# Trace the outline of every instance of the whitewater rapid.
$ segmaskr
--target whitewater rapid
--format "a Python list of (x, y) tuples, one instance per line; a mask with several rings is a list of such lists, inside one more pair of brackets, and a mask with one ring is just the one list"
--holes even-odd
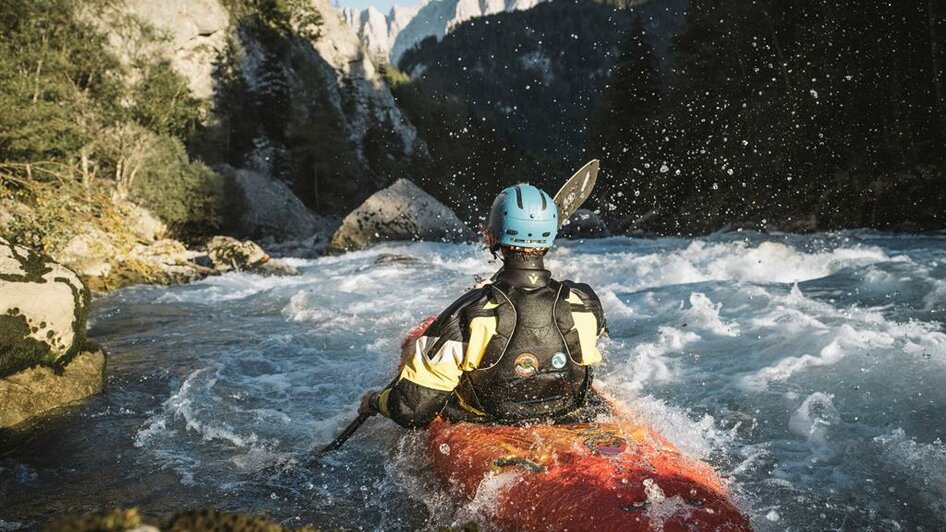
[[(946, 324), (946, 234), (896, 236), (865, 231), (801, 236), (730, 233), (695, 239), (618, 237), (560, 244), (546, 261), (554, 276), (592, 284), (602, 299), (609, 325), (598, 381), (690, 454), (712, 463), (730, 482), (735, 496), (759, 530), (946, 530)], [(318, 260), (292, 260), (302, 276), (279, 278), (236, 273), (174, 288), (140, 287), (126, 289), (95, 302), (90, 335), (110, 351), (108, 391), (32, 430), (4, 437), (0, 459), (0, 530), (34, 525), (69, 508), (84, 510), (137, 505), (153, 516), (201, 505), (268, 514), (283, 523), (375, 530), (414, 530), (487, 519), (489, 493), (466, 505), (452, 500), (435, 482), (422, 452), (422, 438), (381, 419), (371, 419), (342, 450), (321, 463), (307, 464), (312, 449), (328, 442), (353, 416), (361, 394), (390, 380), (401, 338), (409, 326), (438, 311), (497, 267), (479, 246), (405, 242)]]

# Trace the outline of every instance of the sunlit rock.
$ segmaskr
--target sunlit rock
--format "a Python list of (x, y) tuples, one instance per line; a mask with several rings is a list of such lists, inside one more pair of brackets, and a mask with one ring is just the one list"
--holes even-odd
[(222, 3), (215, 0), (169, 0), (158, 2), (147, 0), (126, 0), (124, 10), (157, 30), (166, 38), (153, 45), (132, 32), (128, 34), (129, 26), (114, 25), (110, 27), (110, 42), (124, 63), (132, 64), (143, 59), (150, 61), (156, 58), (166, 60), (185, 78), (192, 93), (198, 99), (209, 101), (214, 97), (215, 83), (213, 76), (215, 62), (226, 47), (231, 18)]
[(243, 241), (227, 236), (215, 236), (207, 243), (207, 254), (211, 261), (215, 270), (219, 272), (224, 272), (236, 270), (253, 272), (270, 275), (297, 275), (299, 272), (289, 264), (277, 259), (273, 259), (257, 244), (249, 240)]
[(48, 257), (0, 239), (0, 378), (0, 427), (12, 426), (36, 414), (102, 391), (105, 355), (87, 342), (85, 333), (90, 299), (89, 292), (76, 274)]
[(53, 252), (53, 258), (60, 263), (76, 272), (84, 277), (105, 277), (112, 271), (113, 262), (121, 260), (119, 251), (113, 244), (109, 235), (89, 224), (83, 224), (63, 248)]
[(144, 242), (148, 243), (163, 239), (167, 235), (168, 229), (167, 225), (149, 210), (129, 201), (124, 201), (119, 203), (119, 207), (126, 212), (132, 223), (130, 228), (139, 242)]
[(341, 251), (361, 248), (378, 241), (417, 240), (459, 242), (473, 240), (474, 234), (456, 215), (453, 211), (406, 179), (399, 179), (393, 185), (372, 195), (359, 207), (344, 218), (341, 226), (334, 235), (329, 247), (330, 251)]
[(85, 343), (85, 326), (89, 303), (89, 295), (78, 275), (46, 256), (25, 248), (13, 245), (0, 237), (0, 375), (7, 375), (37, 364), (53, 365), (75, 355)]
[(52, 367), (36, 366), (22, 371), (0, 380), (0, 428), (16, 425), (36, 415), (85, 398), (101, 392), (104, 387), (104, 372), (107, 358), (102, 350), (88, 352), (80, 352), (58, 373)]

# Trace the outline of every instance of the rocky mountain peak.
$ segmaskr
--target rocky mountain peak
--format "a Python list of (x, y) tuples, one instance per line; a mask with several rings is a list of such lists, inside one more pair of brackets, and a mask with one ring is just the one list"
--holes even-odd
[(373, 55), (387, 58), (392, 64), (396, 64), (404, 52), (427, 37), (434, 36), (440, 39), (460, 24), (471, 19), (500, 12), (530, 9), (544, 0), (425, 0), (411, 6), (394, 6), (385, 17), (373, 6), (359, 12), (351, 8), (341, 8), (342, 17), (352, 28)]

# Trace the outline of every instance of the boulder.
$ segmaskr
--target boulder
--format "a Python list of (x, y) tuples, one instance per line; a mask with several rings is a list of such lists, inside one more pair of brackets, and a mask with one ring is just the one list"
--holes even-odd
[(239, 233), (255, 239), (270, 237), (277, 241), (298, 240), (306, 239), (321, 231), (327, 233), (326, 222), (316, 217), (301, 201), (286, 184), (254, 171), (242, 169), (238, 170), (226, 165), (219, 165), (217, 171), (230, 178), (243, 197), (240, 207), (241, 211), (237, 221)]
[(85, 344), (85, 328), (90, 299), (89, 293), (77, 275), (63, 266), (52, 261), (49, 257), (10, 243), (0, 237), (0, 378), (41, 363), (50, 366), (63, 364), (80, 351)]
[(104, 352), (100, 350), (88, 352), (80, 352), (58, 373), (50, 367), (38, 366), (27, 369), (0, 380), (0, 428), (6, 428), (20, 423), (38, 414), (82, 399), (101, 392), (104, 386), (104, 374), (106, 359)]
[(599, 238), (609, 236), (610, 233), (607, 225), (598, 214), (590, 210), (584, 209), (578, 209), (563, 225), (560, 229), (558, 236), (569, 239), (592, 238)]
[(226, 236), (215, 236), (207, 243), (207, 255), (213, 263), (213, 268), (219, 272), (238, 270), (271, 275), (295, 275), (299, 272), (289, 264), (279, 260), (273, 260), (262, 248), (252, 241), (242, 241)]
[(86, 327), (91, 295), (76, 274), (48, 257), (0, 238), (0, 427), (12, 426), (40, 413), (101, 391), (104, 380), (105, 354), (86, 340)]
[(147, 209), (129, 201), (120, 201), (119, 206), (128, 216), (130, 223), (130, 229), (139, 242), (148, 243), (157, 241), (165, 238), (168, 229), (166, 224), (150, 211)]
[(335, 252), (358, 249), (380, 241), (405, 240), (450, 241), (472, 241), (475, 237), (473, 231), (459, 220), (455, 213), (407, 179), (399, 179), (393, 185), (370, 196), (363, 204), (346, 216), (332, 238), (328, 249)]
[(53, 251), (53, 259), (84, 277), (107, 277), (112, 270), (114, 262), (121, 262), (120, 254), (108, 234), (87, 223), (82, 225), (74, 236), (61, 249)]
[(278, 242), (264, 240), (259, 243), (274, 257), (289, 257), (310, 259), (314, 259), (323, 256), (328, 245), (328, 239), (325, 235), (316, 234), (309, 238), (301, 240), (294, 240)]

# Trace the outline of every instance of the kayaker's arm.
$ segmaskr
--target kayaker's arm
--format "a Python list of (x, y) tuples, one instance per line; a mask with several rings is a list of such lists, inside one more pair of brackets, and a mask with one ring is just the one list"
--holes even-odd
[(484, 298), (485, 290), (477, 289), (468, 293), (448, 307), (415, 343), (414, 352), (405, 362), (398, 380), (392, 388), (382, 391), (377, 400), (377, 411), (403, 426), (413, 428), (423, 427), (430, 423), (442, 410), (460, 381), (470, 339), (470, 330), (462, 310)]

